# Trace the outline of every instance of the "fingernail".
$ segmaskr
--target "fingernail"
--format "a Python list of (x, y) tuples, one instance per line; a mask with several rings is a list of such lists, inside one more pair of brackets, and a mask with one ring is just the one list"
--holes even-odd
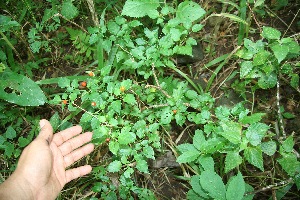
[(41, 129), (45, 126), (45, 121), (44, 120), (40, 120), (39, 124)]

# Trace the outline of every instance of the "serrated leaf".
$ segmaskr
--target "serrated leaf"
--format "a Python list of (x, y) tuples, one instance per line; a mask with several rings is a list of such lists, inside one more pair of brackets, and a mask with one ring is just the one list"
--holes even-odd
[(132, 132), (120, 132), (122, 133), (118, 136), (118, 140), (120, 144), (122, 144), (126, 145), (130, 143), (133, 143), (136, 139), (136, 135)]
[(156, 10), (159, 6), (159, 0), (127, 0), (125, 3), (125, 4), (122, 11), (122, 15), (128, 16), (131, 17), (138, 17), (136, 18), (143, 17), (149, 15), (152, 17), (153, 13), (158, 11)]
[(262, 152), (260, 148), (256, 147), (247, 147), (244, 152), (244, 156), (249, 163), (258, 168), (262, 171), (264, 171), (263, 161)]
[(183, 153), (177, 158), (176, 162), (181, 163), (186, 163), (194, 161), (200, 156), (200, 152), (197, 150), (190, 150), (192, 151), (187, 151)]
[(299, 173), (300, 169), (300, 163), (298, 160), (297, 162), (297, 157), (294, 153), (291, 153), (284, 155), (282, 158), (278, 159), (278, 161), (282, 168), (287, 172), (289, 176), (293, 176), (297, 173)]
[(194, 135), (193, 138), (193, 143), (194, 147), (196, 147), (200, 152), (201, 150), (201, 145), (202, 147), (204, 143), (206, 143), (205, 137), (204, 136), (203, 131), (198, 129), (199, 130), (196, 130)]
[(226, 192), (224, 183), (223, 182), (220, 176), (214, 172), (210, 171), (203, 171), (200, 176), (200, 183), (203, 189), (207, 191), (210, 197), (214, 198), (215, 199), (225, 199)]
[(204, 9), (202, 9), (200, 5), (194, 2), (190, 1), (185, 1), (181, 3), (178, 6), (176, 13), (176, 17), (180, 19), (184, 26), (188, 29), (191, 24), (191, 23), (203, 17), (205, 14), (206, 13)]
[(214, 161), (212, 157), (210, 156), (205, 156), (203, 155), (199, 157), (198, 162), (202, 167), (204, 170), (205, 171), (214, 171)]
[(238, 152), (230, 152), (228, 153), (227, 154), (225, 160), (225, 173), (226, 173), (233, 169), (241, 164), (243, 159), (242, 158), (239, 154)]
[(168, 108), (164, 108), (161, 113), (161, 116), (160, 120), (161, 118), (160, 122), (163, 124), (170, 124), (170, 123), (172, 119), (173, 115), (172, 111)]
[(280, 44), (276, 44), (276, 45), (271, 46), (271, 49), (273, 52), (278, 61), (278, 63), (282, 63), (280, 62), (285, 59), (288, 54), (289, 50), (288, 46)]
[(122, 167), (122, 163), (121, 162), (116, 160), (116, 161), (111, 162), (108, 166), (107, 169), (108, 171), (113, 173), (116, 172), (120, 171), (121, 167)]
[(267, 63), (268, 59), (268, 58), (271, 54), (270, 52), (263, 50), (261, 51), (260, 51), (256, 54), (254, 55), (253, 60), (253, 66), (265, 65), (263, 64)]
[(239, 120), (239, 122), (243, 123), (244, 124), (251, 124), (261, 121), (262, 117), (267, 114), (264, 113), (255, 113), (249, 116), (246, 116)]
[(256, 146), (260, 144), (262, 139), (263, 139), (266, 133), (269, 128), (270, 127), (265, 124), (261, 123), (254, 123), (249, 126), (246, 132), (246, 136), (250, 143), (254, 146)]
[(263, 27), (262, 36), (267, 39), (280, 39), (281, 35), (280, 31), (277, 30), (271, 27)]
[(289, 136), (282, 144), (282, 146), (286, 152), (292, 152), (293, 150), (294, 145), (294, 143), (295, 145), (294, 140), (292, 136)]
[(145, 173), (149, 173), (148, 169), (148, 165), (146, 161), (142, 159), (139, 159), (136, 161), (137, 165), (136, 163), (136, 168), (141, 172)]
[(110, 141), (109, 144), (109, 150), (115, 155), (117, 155), (118, 150), (120, 149), (119, 144), (118, 142), (114, 141)]
[(244, 61), (241, 63), (240, 74), (240, 78), (245, 78), (253, 68), (253, 64), (252, 61)]
[(199, 175), (195, 175), (191, 177), (190, 183), (194, 192), (198, 195), (199, 195), (198, 198), (199, 200), (199, 196), (205, 199), (208, 199), (209, 197), (209, 196), (206, 191), (204, 191), (200, 184), (200, 177)]
[(242, 128), (241, 124), (231, 121), (229, 121), (225, 123), (222, 122), (221, 125), (223, 129), (220, 133), (223, 137), (227, 139), (234, 144), (239, 144), (241, 141), (241, 134)]
[(71, 19), (75, 18), (78, 14), (79, 13), (78, 10), (73, 4), (71, 0), (65, 0), (62, 5), (61, 10), (61, 14), (65, 17), (70, 20)]
[(155, 159), (154, 155), (154, 151), (152, 147), (151, 146), (147, 146), (143, 148), (143, 152), (142, 152), (145, 156), (147, 158), (151, 159)]
[(260, 145), (263, 152), (268, 155), (271, 156), (275, 154), (277, 147), (276, 143), (273, 141), (270, 141), (266, 142), (261, 143), (261, 145)]
[(188, 90), (185, 94), (186, 97), (190, 99), (196, 99), (198, 96), (197, 92), (193, 90)]
[(136, 104), (136, 100), (133, 94), (126, 94), (124, 98), (123, 97), (124, 102), (125, 102), (132, 105)]
[(176, 42), (179, 41), (182, 34), (182, 31), (176, 28), (171, 28), (170, 31), (170, 33), (172, 40)]
[(230, 179), (228, 183), (226, 194), (226, 200), (242, 200), (244, 196), (245, 190), (245, 183), (242, 174), (239, 172), (238, 174)]
[(277, 77), (276, 73), (271, 73), (268, 75), (263, 74), (258, 80), (258, 85), (263, 89), (267, 89), (272, 88), (276, 85), (277, 81)]

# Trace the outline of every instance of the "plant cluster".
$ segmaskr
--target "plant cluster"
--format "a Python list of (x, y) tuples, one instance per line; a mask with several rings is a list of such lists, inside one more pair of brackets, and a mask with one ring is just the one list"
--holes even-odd
[[(80, 2), (49, 0), (39, 22), (32, 12), (33, 6), (27, 1), (24, 16), (28, 12), (35, 24), (27, 31), (26, 42), (29, 48), (28, 61), (24, 64), (16, 48), (17, 44), (14, 36), (22, 34), (20, 30), (22, 17), (19, 22), (5, 15), (0, 15), (1, 46), (0, 51), (0, 109), (1, 127), (6, 129), (0, 136), (0, 149), (5, 159), (15, 159), (19, 157), (22, 148), (29, 143), (38, 132), (36, 122), (28, 135), (18, 134), (26, 121), (36, 121), (40, 116), (30, 117), (35, 107), (46, 104), (69, 114), (63, 120), (57, 111), (50, 120), (54, 130), (63, 129), (72, 125), (72, 118), (76, 117), (84, 130), (91, 130), (96, 150), (108, 149), (105, 158), (96, 160), (92, 173), (84, 187), (93, 191), (90, 199), (156, 199), (154, 192), (140, 186), (137, 181), (137, 176), (153, 173), (149, 167), (149, 161), (164, 153), (166, 143), (176, 156), (176, 161), (184, 170), (186, 165), (189, 172), (184, 174), (190, 186), (186, 199), (254, 199), (255, 190), (247, 178), (247, 168), (253, 168), (265, 173), (266, 160), (274, 160), (288, 176), (286, 184), (296, 184), (298, 191), (300, 187), (300, 163), (295, 149), (295, 140), (291, 134), (278, 138), (270, 125), (264, 122), (265, 113), (255, 112), (249, 108), (247, 101), (240, 102), (230, 108), (224, 105), (217, 105), (213, 96), (208, 91), (215, 75), (209, 80), (207, 88), (203, 88), (177, 67), (173, 59), (180, 55), (193, 56), (193, 46), (197, 45), (195, 35), (203, 29), (202, 19), (209, 14), (195, 1), (184, 1), (177, 4), (158, 1), (128, 0), (122, 5), (122, 11), (116, 15), (108, 2), (108, 7), (95, 11), (93, 7), (93, 1), (88, 1), (89, 10), (83, 10)], [(231, 86), (246, 99), (247, 87), (251, 86), (253, 94), (256, 90), (274, 88), (282, 79), (299, 92), (299, 45), (293, 38), (283, 37), (278, 30), (265, 26), (261, 33), (262, 39), (254, 40), (247, 39), (249, 29), (245, 6), (248, 1), (241, 1), (239, 6), (233, 2), (222, 2), (239, 9), (239, 16), (225, 13), (219, 15), (240, 23), (238, 39), (242, 46), (232, 57), (222, 56), (210, 62), (207, 68), (223, 60), (216, 73), (231, 59), (240, 62), (239, 75)], [(40, 58), (50, 54), (55, 48), (64, 61), (83, 66), (79, 74), (34, 81), (34, 72), (40, 68), (40, 64), (45, 64), (50, 60)], [(194, 127), (190, 139), (178, 145), (172, 142), (170, 131), (188, 126)], [(81, 12), (91, 12), (94, 25), (82, 27), (75, 23)], [(263, 14), (264, 1), (249, 1), (255, 12)], [(26, 120), (16, 115), (23, 108), (29, 108), (24, 113)], [(72, 52), (64, 54), (61, 47), (71, 46)], [(7, 106), (16, 104), (20, 107), (8, 110)], [(51, 39), (46, 35), (54, 32), (58, 34)], [(169, 73), (179, 73), (183, 78), (177, 78)], [(49, 84), (56, 85), (57, 89), (49, 88)], [(14, 56), (18, 58), (20, 62), (14, 61)]]

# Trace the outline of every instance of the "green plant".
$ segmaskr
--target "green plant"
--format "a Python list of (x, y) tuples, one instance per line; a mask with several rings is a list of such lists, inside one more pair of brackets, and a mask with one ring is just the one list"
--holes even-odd
[(268, 42), (261, 40), (254, 42), (248, 39), (244, 39), (244, 47), (242, 50), (238, 51), (236, 55), (241, 58), (240, 69), (240, 78), (244, 79), (244, 83), (249, 84), (252, 79), (257, 79), (257, 83), (256, 86), (263, 89), (273, 88), (276, 84), (280, 77), (286, 77), (292, 87), (299, 90), (299, 76), (297, 72), (297, 62), (293, 61), (293, 59), (299, 56), (300, 48), (298, 44), (291, 38), (281, 38), (281, 33), (277, 30), (273, 28), (269, 27), (263, 27), (262, 37), (266, 39)]

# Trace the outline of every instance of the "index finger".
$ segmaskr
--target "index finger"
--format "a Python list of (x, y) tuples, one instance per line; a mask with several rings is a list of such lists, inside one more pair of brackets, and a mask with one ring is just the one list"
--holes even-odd
[(74, 126), (64, 130), (55, 134), (54, 134), (52, 142), (53, 142), (58, 146), (59, 146), (70, 139), (79, 134), (83, 131), (82, 130), (81, 126), (77, 125), (78, 126)]

